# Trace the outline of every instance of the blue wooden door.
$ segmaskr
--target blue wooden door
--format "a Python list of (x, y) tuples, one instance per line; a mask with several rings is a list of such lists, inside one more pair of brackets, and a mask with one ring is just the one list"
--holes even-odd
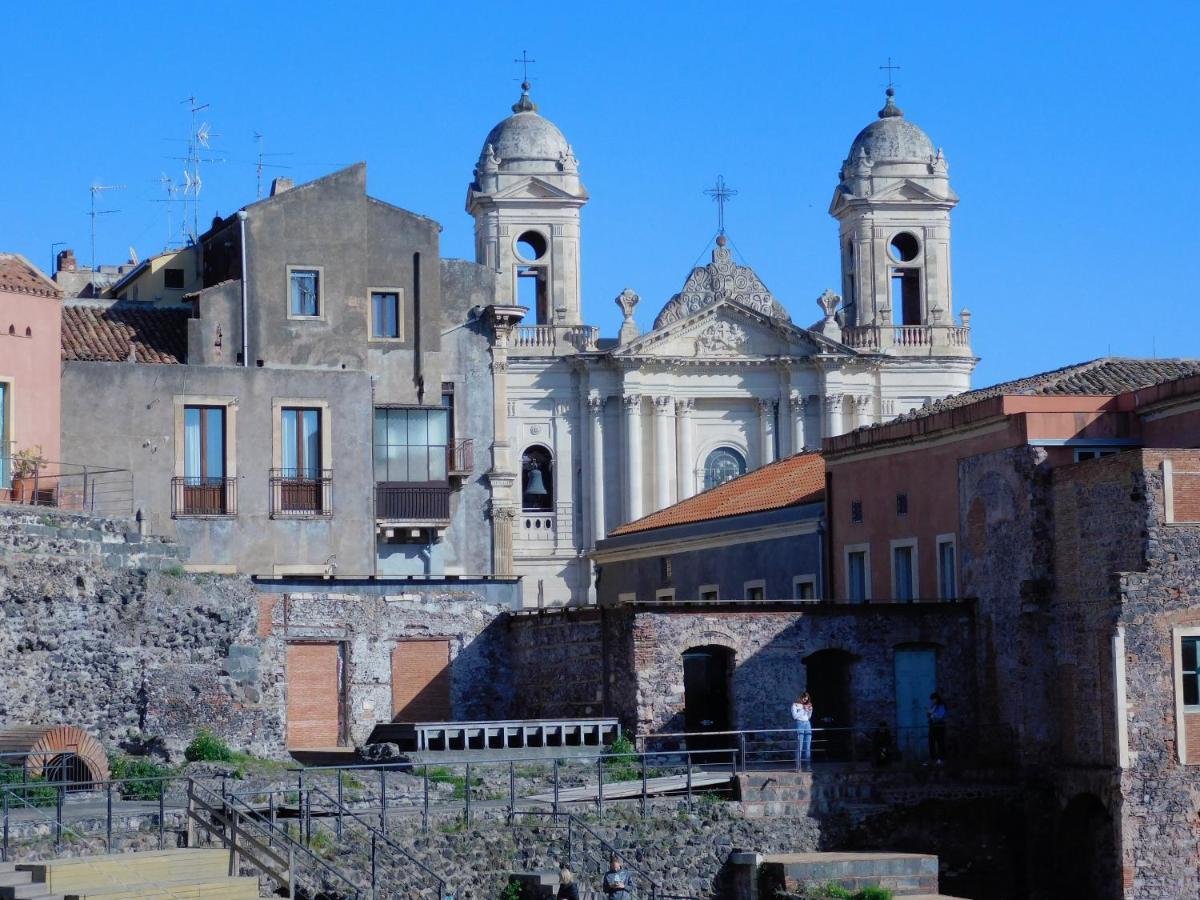
[(928, 759), (928, 728), (926, 712), (928, 708), (930, 694), (936, 691), (936, 651), (931, 648), (903, 648), (895, 650), (895, 671), (897, 746), (901, 758), (907, 761)]

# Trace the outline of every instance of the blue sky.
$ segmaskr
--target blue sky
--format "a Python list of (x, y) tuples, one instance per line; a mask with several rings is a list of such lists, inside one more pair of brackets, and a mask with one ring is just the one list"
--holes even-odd
[(207, 103), (216, 163), (205, 166), (200, 223), (255, 199), (256, 130), (278, 173), (305, 181), (357, 160), (367, 160), (370, 194), (440, 220), (444, 256), (472, 256), (472, 224), (462, 205), (482, 139), (518, 95), (516, 55), (530, 51), (535, 99), (573, 144), (592, 200), (582, 213), (585, 317), (613, 335), (621, 318), (612, 299), (626, 286), (640, 293), (643, 328), (681, 284), (715, 232), (715, 208), (702, 191), (721, 173), (739, 192), (726, 217), (733, 244), (802, 325), (816, 321), (821, 290), (838, 286), (836, 224), (826, 212), (846, 148), (881, 106), (886, 78), (878, 67), (893, 57), (900, 107), (944, 149), (961, 202), (952, 219), (955, 307), (972, 309), (978, 386), (1101, 355), (1200, 356), (1193, 217), (1198, 195), (1191, 157), (1198, 141), (1195, 49), (1200, 38), (1198, 3), (793, 3), (653, 3), (555, 4), (441, 3), (26, 3), (6, 11), (6, 46), (0, 61), (0, 246), (48, 266), (51, 242), (66, 241), (89, 261), (88, 188), (94, 183), (127, 185), (103, 198), (97, 245), (104, 262), (157, 252), (168, 238), (162, 174), (180, 180), (189, 94)]

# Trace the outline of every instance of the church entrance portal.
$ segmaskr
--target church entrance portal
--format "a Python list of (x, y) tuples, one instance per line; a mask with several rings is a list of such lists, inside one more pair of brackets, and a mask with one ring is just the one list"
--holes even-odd
[(843, 730), (854, 726), (851, 669), (855, 657), (847, 651), (839, 649), (828, 649), (814, 653), (803, 660), (807, 671), (807, 690), (812, 699), (814, 728), (813, 753), (814, 760), (843, 760), (849, 758), (852, 737), (849, 731)]
[[(734, 662), (732, 649), (720, 646), (710, 645), (687, 649), (682, 655), (684, 674), (684, 707), (685, 730), (690, 733), (728, 731), (732, 726), (731, 687)], [(714, 737), (689, 740), (689, 749), (710, 749), (733, 745), (730, 737)]]

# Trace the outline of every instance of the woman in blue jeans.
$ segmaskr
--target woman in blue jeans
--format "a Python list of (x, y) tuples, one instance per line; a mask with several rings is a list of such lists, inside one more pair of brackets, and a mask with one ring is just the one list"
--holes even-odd
[(796, 749), (795, 762), (797, 771), (802, 771), (811, 768), (812, 737), (813, 733), (812, 724), (813, 707), (809, 694), (805, 691), (791, 706), (791, 715), (795, 722), (797, 744)]

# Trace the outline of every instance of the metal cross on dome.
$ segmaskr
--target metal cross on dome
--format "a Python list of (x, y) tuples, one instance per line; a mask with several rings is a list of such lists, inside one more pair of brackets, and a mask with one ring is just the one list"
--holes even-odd
[(888, 73), (888, 87), (890, 88), (894, 87), (892, 73), (901, 69), (900, 65), (893, 65), (890, 55), (887, 59), (887, 65), (878, 67), (881, 70), (886, 70)]
[(726, 203), (733, 197), (737, 195), (738, 191), (727, 186), (722, 175), (719, 175), (715, 186), (702, 192), (711, 197), (718, 205), (718, 213), (719, 235), (725, 235), (725, 223), (724, 216)]
[(538, 62), (536, 60), (528, 58), (526, 50), (522, 50), (522, 57), (518, 59), (514, 59), (513, 62), (521, 64), (523, 68), (523, 73), (522, 82), (527, 84), (529, 82), (528, 71), (528, 65)]

